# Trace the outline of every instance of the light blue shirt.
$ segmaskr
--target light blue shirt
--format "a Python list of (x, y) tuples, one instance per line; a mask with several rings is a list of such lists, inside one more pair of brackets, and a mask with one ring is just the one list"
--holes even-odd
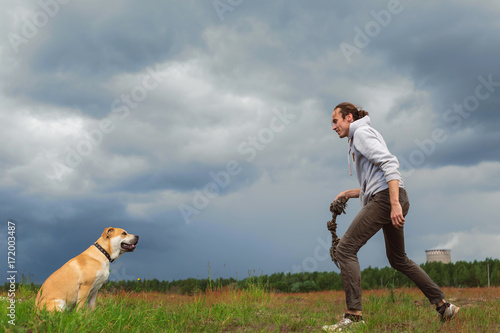
[(392, 180), (399, 180), (399, 186), (404, 188), (404, 184), (399, 169), (399, 163), (396, 157), (390, 153), (384, 140), (380, 133), (370, 126), (370, 118), (366, 116), (351, 123), (349, 129), (349, 137), (348, 141), (349, 147), (349, 168), (351, 159), (353, 160), (355, 172), (360, 186), (360, 200), (362, 206), (366, 205), (372, 196), (378, 192), (388, 188), (388, 182)]

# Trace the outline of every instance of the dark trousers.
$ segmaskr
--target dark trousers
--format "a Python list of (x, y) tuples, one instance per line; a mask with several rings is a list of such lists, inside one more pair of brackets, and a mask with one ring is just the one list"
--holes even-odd
[[(431, 304), (436, 304), (445, 298), (444, 293), (417, 264), (408, 258), (405, 252), (404, 237), (404, 228), (396, 229), (392, 224), (390, 216), (391, 210), (389, 190), (387, 189), (375, 194), (354, 219), (348, 229), (342, 237), (337, 248), (337, 256), (341, 271), (341, 275), (346, 296), (347, 309), (362, 311), (361, 293), (362, 295), (360, 267), (357, 256), (359, 249), (374, 235), (382, 228), (384, 234), (387, 257), (391, 266), (411, 279), (420, 289), (429, 300)], [(403, 215), (406, 216), (410, 206), (407, 194), (405, 189), (399, 188), (399, 200), (403, 210)]]

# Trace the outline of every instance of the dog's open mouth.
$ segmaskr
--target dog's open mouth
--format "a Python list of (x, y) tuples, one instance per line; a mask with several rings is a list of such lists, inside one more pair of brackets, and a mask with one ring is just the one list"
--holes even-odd
[(134, 251), (136, 247), (136, 245), (134, 244), (121, 243), (121, 247), (126, 250), (129, 251)]

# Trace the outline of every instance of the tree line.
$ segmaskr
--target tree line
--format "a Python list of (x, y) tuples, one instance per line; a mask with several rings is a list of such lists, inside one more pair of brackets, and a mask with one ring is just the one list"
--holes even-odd
[[(286, 293), (291, 292), (304, 292), (334, 290), (343, 290), (340, 273), (332, 272), (275, 273), (270, 275), (261, 275), (249, 274), (248, 278), (237, 280), (233, 278), (210, 278), (198, 279), (190, 278), (182, 280), (162, 281), (156, 279), (147, 279), (108, 281), (102, 288), (109, 292), (124, 291), (167, 292), (190, 295), (201, 292), (227, 287), (238, 289), (243, 289), (257, 288), (269, 291)], [(500, 286), (500, 260), (488, 258), (486, 260), (469, 262), (461, 261), (446, 264), (439, 262), (421, 264), (420, 267), (441, 287), (457, 287), (461, 288), (470, 287)], [(387, 288), (414, 287), (414, 283), (404, 275), (391, 267), (374, 268), (370, 266), (361, 272), (362, 286), (364, 290)], [(40, 286), (22, 280), (23, 288), (35, 290)], [(4, 293), (9, 287), (6, 282), (1, 289)]]
[[(108, 281), (105, 288), (110, 291), (120, 290), (131, 291), (148, 291), (171, 292), (191, 295), (199, 291), (213, 290), (218, 288), (229, 287), (240, 289), (258, 288), (270, 291), (287, 293), (292, 292), (304, 292), (334, 290), (343, 290), (340, 273), (332, 272), (275, 273), (274, 274), (257, 276), (249, 274), (248, 278), (237, 280), (233, 278), (199, 279), (189, 278), (184, 280), (162, 281), (156, 279), (148, 280)], [(500, 286), (500, 260), (488, 258), (486, 260), (469, 262), (462, 261), (446, 264), (439, 262), (421, 264), (420, 267), (441, 287), (475, 287)], [(361, 272), (362, 287), (366, 290), (386, 288), (415, 287), (414, 283), (404, 275), (391, 267), (377, 268), (368, 267)]]

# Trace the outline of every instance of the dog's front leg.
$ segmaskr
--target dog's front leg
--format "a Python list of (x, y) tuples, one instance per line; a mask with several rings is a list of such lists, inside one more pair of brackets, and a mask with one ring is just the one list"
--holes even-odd
[(86, 285), (87, 284), (82, 284), (80, 287), (78, 294), (77, 307), (78, 310), (82, 309), (87, 303), (87, 299), (88, 297), (92, 286)]
[(95, 305), (98, 292), (97, 289), (94, 293), (89, 296), (88, 302), (88, 306), (92, 309), (94, 309)]

